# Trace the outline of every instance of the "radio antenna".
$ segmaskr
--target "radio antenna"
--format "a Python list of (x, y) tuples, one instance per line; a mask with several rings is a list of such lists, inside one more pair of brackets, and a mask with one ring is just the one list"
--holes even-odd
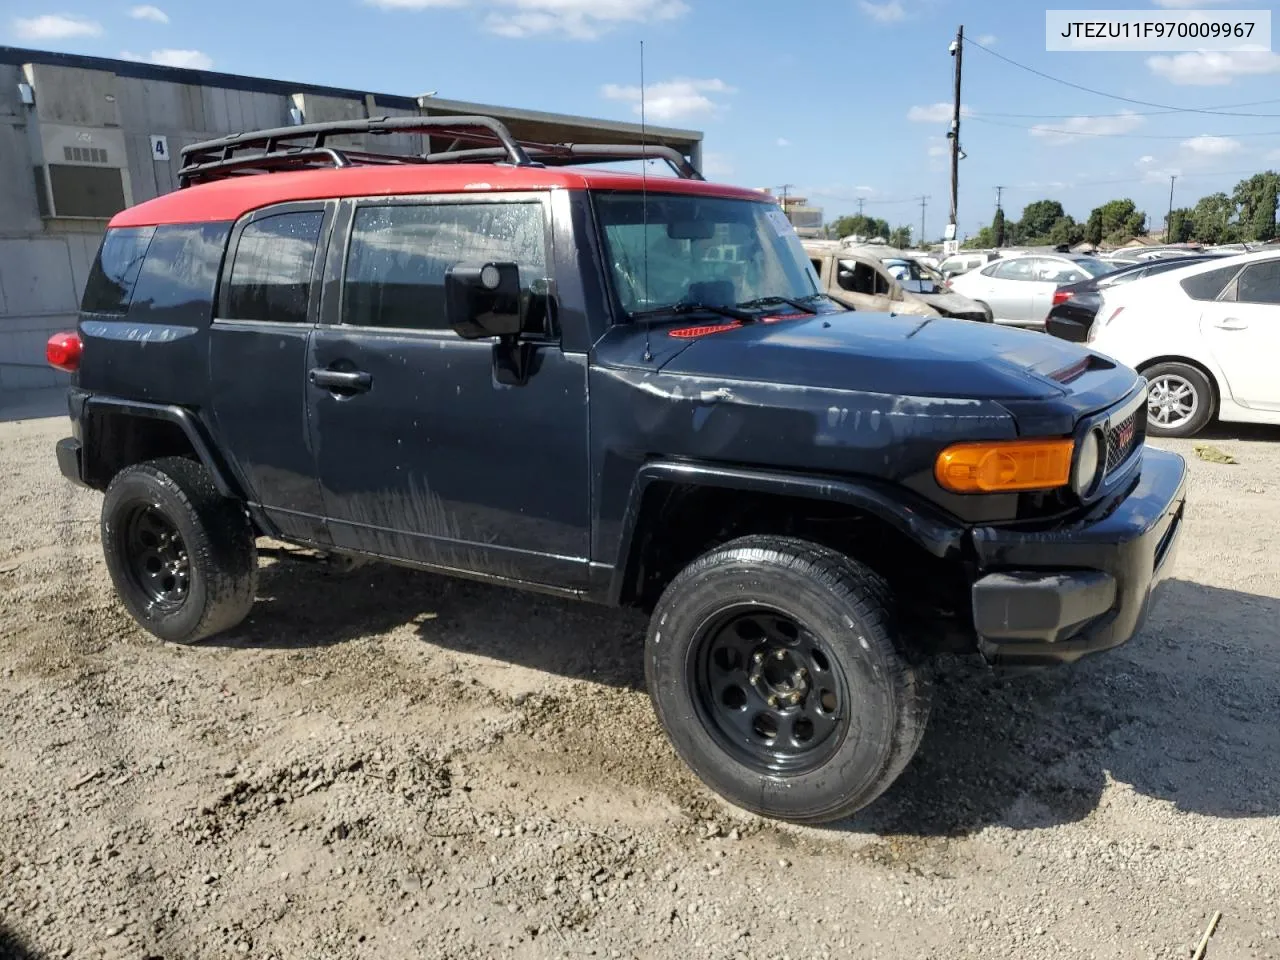
[[(647, 194), (647, 175), (646, 138), (644, 41), (640, 40), (640, 102), (641, 124), (641, 152), (643, 241), (642, 268), (644, 295), (647, 299), (649, 295), (648, 255), (649, 251)], [(653, 358), (650, 339), (651, 323), (645, 323), (645, 343), (644, 362), (651, 362)]]

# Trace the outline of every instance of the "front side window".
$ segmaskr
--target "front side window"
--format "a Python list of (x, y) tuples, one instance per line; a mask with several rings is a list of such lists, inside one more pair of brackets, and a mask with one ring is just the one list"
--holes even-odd
[(1280, 259), (1253, 264), (1245, 268), (1238, 281), (1236, 300), (1240, 302), (1268, 304), (1280, 304)]
[(647, 200), (639, 193), (598, 194), (595, 199), (597, 215), (604, 238), (606, 258), (621, 305), (628, 314), (664, 310), (683, 304), (731, 306), (774, 297), (797, 299), (817, 296), (820, 289), (817, 275), (789, 221), (776, 205), (756, 201), (676, 195), (650, 195)]
[(127, 312), (144, 258), (155, 231), (154, 227), (139, 228), (118, 228), (108, 230), (90, 272), (82, 300), (82, 311), (109, 314), (123, 314)]
[(532, 202), (439, 203), (418, 205), (367, 205), (356, 209), (348, 253), (342, 304), (342, 323), (365, 326), (434, 330), (447, 329), (444, 281), (448, 269), (459, 264), (479, 265), (488, 262), (516, 262), (523, 294), (528, 295), (535, 282), (547, 276), (547, 252), (542, 203)]
[(840, 260), (839, 265), (838, 283), (844, 289), (850, 292), (872, 296), (888, 294), (889, 289), (888, 280), (873, 267), (863, 262), (851, 260)]
[(227, 316), (232, 319), (300, 323), (306, 322), (312, 273), (324, 212), (316, 210), (272, 215), (249, 223), (241, 233), (228, 283)]
[(1019, 281), (1030, 281), (1036, 279), (1033, 267), (1033, 262), (1030, 258), (1005, 260), (984, 272), (997, 279)]

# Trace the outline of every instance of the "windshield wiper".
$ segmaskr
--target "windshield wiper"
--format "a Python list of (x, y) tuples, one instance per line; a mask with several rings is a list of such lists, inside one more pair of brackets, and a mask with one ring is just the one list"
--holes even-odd
[(697, 302), (680, 302), (669, 306), (631, 313), (633, 319), (647, 318), (666, 314), (681, 315), (702, 312), (708, 312), (745, 323), (754, 321), (757, 317), (753, 314), (734, 307), (716, 305)]
[[(746, 309), (762, 307), (775, 304), (782, 304), (808, 314), (816, 314), (818, 311), (812, 307), (803, 303), (803, 301), (779, 296), (767, 296), (737, 304), (737, 307)], [(822, 296), (820, 293), (813, 296)]]

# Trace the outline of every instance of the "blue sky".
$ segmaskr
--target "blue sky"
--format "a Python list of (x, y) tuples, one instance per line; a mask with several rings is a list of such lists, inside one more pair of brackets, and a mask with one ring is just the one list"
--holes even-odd
[[(648, 120), (706, 131), (706, 170), (713, 178), (758, 187), (788, 184), (825, 208), (829, 217), (863, 208), (894, 223), (920, 224), (920, 204), (909, 198), (928, 195), (928, 234), (939, 235), (948, 213), (946, 132), (954, 66), (946, 50), (958, 24), (989, 49), (1042, 72), (1121, 97), (1184, 108), (1276, 101), (1237, 109), (1256, 118), (1166, 111), (1082, 92), (1035, 76), (974, 46), (966, 47), (964, 102), (973, 115), (962, 127), (960, 230), (968, 234), (991, 219), (998, 184), (1011, 217), (1031, 200), (1054, 196), (1078, 219), (1112, 196), (1131, 196), (1159, 225), (1168, 206), (1169, 174), (1178, 173), (1175, 202), (1181, 206), (1259, 169), (1280, 168), (1280, 53), (1046, 53), (1044, 9), (1066, 5), (1022, 0), (824, 0), (785, 4), (770, 0), (221, 0), (216, 4), (158, 0), (154, 5), (78, 0), (0, 1), (0, 43), (159, 62), (407, 95), (435, 90), (442, 97), (637, 121), (640, 40), (645, 40)], [(1224, 0), (1091, 0), (1087, 8), (1223, 8)], [(1230, 0), (1229, 9), (1269, 8), (1256, 0)]]

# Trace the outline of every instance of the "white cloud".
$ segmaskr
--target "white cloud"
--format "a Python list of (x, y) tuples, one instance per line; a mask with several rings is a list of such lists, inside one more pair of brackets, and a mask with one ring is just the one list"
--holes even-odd
[(168, 16), (164, 11), (157, 7), (152, 5), (140, 5), (132, 8), (129, 12), (129, 16), (134, 19), (141, 20), (145, 20), (161, 24), (167, 24), (171, 21)]
[(702, 173), (708, 177), (715, 179), (722, 179), (732, 176), (735, 171), (730, 158), (723, 154), (711, 152), (705, 154), (703, 158)]
[(996, 45), (998, 39), (996, 35), (992, 34), (982, 34), (977, 39), (978, 43), (988, 47)]
[[(917, 122), (942, 123), (949, 121), (952, 117), (953, 111), (953, 104), (949, 102), (936, 102), (930, 105), (922, 106), (917, 105), (910, 107), (907, 116), (907, 120)], [(973, 111), (966, 105), (961, 104), (961, 117), (973, 116)]]
[(1180, 142), (1183, 148), (1203, 156), (1224, 156), (1238, 151), (1243, 148), (1240, 141), (1227, 137), (1207, 135), (1200, 135)]
[(128, 51), (121, 51), (120, 55), (121, 59), (151, 63), (164, 66), (202, 70), (207, 70), (213, 67), (214, 61), (209, 55), (199, 50), (181, 49), (161, 49), (152, 51), (146, 56)]
[(777, 138), (776, 145), (783, 148), (791, 146), (791, 141), (785, 138)]
[[(678, 120), (702, 116), (714, 116), (720, 112), (722, 105), (714, 96), (732, 94), (736, 89), (718, 79), (677, 79), (648, 85), (645, 89), (645, 113), (647, 117), (662, 121)], [(638, 85), (606, 84), (601, 90), (601, 95), (607, 99), (630, 103), (634, 114), (641, 114), (641, 91)]]
[(1163, 184), (1168, 183), (1171, 177), (1177, 177), (1182, 175), (1182, 167), (1157, 165), (1157, 159), (1150, 155), (1144, 155), (1135, 162), (1135, 166), (1141, 174), (1145, 181), (1154, 183), (1158, 182)]
[(888, 0), (878, 3), (871, 0), (859, 0), (859, 5), (864, 12), (874, 20), (880, 23), (893, 23), (905, 19), (906, 13), (900, 0)]
[(929, 145), (927, 149), (927, 155), (934, 158), (947, 156), (949, 153), (949, 148), (946, 143), (938, 138), (930, 138), (932, 142)]
[(388, 10), (422, 10), (434, 8), (469, 7), (487, 10), (483, 23), (489, 32), (508, 38), (522, 38), (547, 35), (576, 40), (592, 40), (623, 23), (643, 23), (677, 19), (689, 11), (685, 0), (364, 0), (368, 4)]
[(1233, 2), (1233, 0), (1153, 0), (1153, 4), (1158, 7), (1169, 9), (1196, 9), (1208, 6), (1214, 4), (1222, 4)]
[(1141, 116), (1130, 111), (1125, 111), (1120, 114), (1109, 116), (1077, 116), (1064, 120), (1057, 120), (1047, 123), (1034, 125), (1029, 131), (1032, 136), (1044, 139), (1051, 144), (1060, 145), (1084, 139), (1090, 139), (1131, 132), (1145, 122)]
[(1146, 63), (1152, 73), (1177, 85), (1213, 86), (1230, 84), (1238, 77), (1280, 73), (1280, 54), (1264, 50), (1249, 50), (1236, 52), (1202, 51), (1148, 57)]
[(56, 14), (48, 14), (29, 18), (18, 18), (13, 21), (13, 31), (19, 39), (41, 41), (65, 39), (79, 37), (92, 37), (101, 35), (103, 31), (101, 24), (81, 17)]

